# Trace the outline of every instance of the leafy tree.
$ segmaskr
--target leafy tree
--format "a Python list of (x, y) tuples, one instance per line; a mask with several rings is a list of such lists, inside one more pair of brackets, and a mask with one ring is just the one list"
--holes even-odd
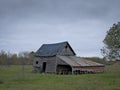
[(7, 53), (6, 52), (2, 50), (0, 53), (0, 65), (8, 65), (9, 64), (8, 61)]
[(103, 53), (104, 58), (111, 60), (120, 60), (120, 22), (116, 23), (118, 24), (113, 24), (113, 25), (109, 30), (108, 32), (107, 30), (107, 34), (104, 40), (103, 39), (103, 43), (106, 45), (101, 49), (102, 51), (102, 55)]

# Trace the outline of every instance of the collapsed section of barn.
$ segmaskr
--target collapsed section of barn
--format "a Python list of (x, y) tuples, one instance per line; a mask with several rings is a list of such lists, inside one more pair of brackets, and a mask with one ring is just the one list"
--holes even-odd
[(99, 63), (94, 62), (89, 60), (86, 60), (76, 56), (76, 54), (68, 42), (60, 42), (62, 43), (48, 44), (44, 44), (39, 48), (35, 54), (34, 62), (33, 63), (34, 71), (37, 72), (44, 73), (48, 73), (65, 74), (73, 74), (90, 73), (94, 73), (103, 72), (104, 70), (104, 65)]

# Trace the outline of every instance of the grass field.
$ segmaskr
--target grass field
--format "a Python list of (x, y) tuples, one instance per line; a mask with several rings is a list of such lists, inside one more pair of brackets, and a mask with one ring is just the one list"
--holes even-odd
[(9, 67), (0, 67), (0, 90), (120, 90), (120, 65), (117, 65), (107, 66), (105, 72), (100, 74), (91, 74), (73, 75), (52, 75), (46, 74), (32, 73), (32, 66), (28, 66), (28, 65), (24, 67), (24, 71), (23, 73), (22, 69), (23, 71), (22, 66), (13, 65)]

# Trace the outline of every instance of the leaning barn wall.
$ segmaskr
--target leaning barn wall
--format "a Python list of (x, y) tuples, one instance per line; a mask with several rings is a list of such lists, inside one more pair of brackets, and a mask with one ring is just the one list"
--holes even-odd
[[(35, 69), (40, 69), (36, 71), (42, 72), (43, 67), (43, 63), (46, 62), (46, 67), (45, 72), (48, 73), (56, 73), (56, 57), (35, 57), (33, 65)], [(39, 64), (36, 63), (37, 61), (38, 63)]]
[(83, 66), (81, 67), (73, 67), (73, 71), (78, 70), (82, 71), (86, 71), (91, 72), (91, 71), (96, 73), (99, 72), (103, 72), (104, 70), (104, 66)]

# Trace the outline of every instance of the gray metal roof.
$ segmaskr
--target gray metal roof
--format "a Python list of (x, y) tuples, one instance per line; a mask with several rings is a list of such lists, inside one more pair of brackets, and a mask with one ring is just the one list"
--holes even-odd
[(56, 56), (58, 57), (62, 60), (68, 64), (72, 66), (105, 66), (102, 64), (98, 63), (88, 60), (83, 59), (79, 57), (73, 56)]
[(60, 42), (62, 43), (49, 44), (44, 44), (39, 48), (35, 54), (35, 56), (52, 56), (57, 55), (57, 53), (67, 45), (69, 45), (69, 46), (73, 52), (75, 55), (75, 53), (71, 47), (68, 42)]

